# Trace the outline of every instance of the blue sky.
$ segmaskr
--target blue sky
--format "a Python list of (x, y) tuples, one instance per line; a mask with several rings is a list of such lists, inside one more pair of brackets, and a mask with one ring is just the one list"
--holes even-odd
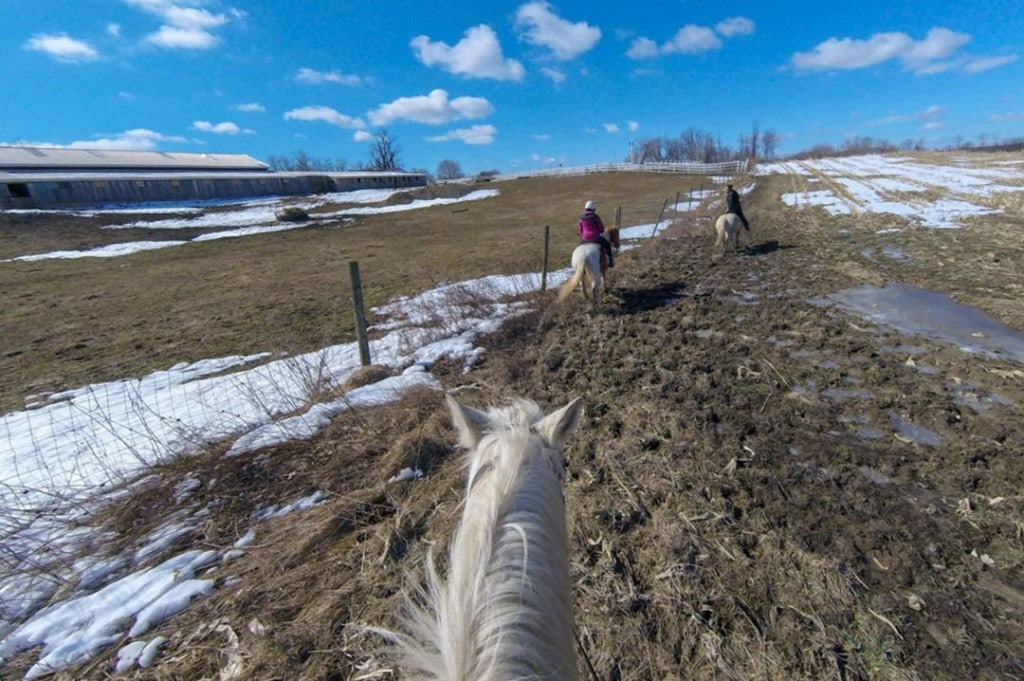
[(404, 167), (434, 170), (442, 159), (456, 160), (467, 173), (494, 168), (504, 171), (625, 159), (632, 139), (677, 135), (690, 126), (715, 134), (732, 147), (754, 124), (779, 134), (781, 155), (855, 135), (947, 145), (958, 135), (973, 141), (1024, 135), (1024, 3), (1020, 0), (829, 3), (798, 0), (719, 3), (672, 0), (490, 3), (477, 0), (354, 2), (338, 0), (6, 0), (0, 25), (0, 60), (4, 65), (0, 105), (0, 143), (250, 154), (261, 159), (303, 150), (317, 158), (368, 161), (372, 135), (384, 127), (397, 142)]

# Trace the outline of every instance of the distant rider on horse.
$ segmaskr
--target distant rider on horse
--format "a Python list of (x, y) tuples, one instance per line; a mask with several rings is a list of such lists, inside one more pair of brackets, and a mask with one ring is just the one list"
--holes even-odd
[(738, 216), (742, 223), (745, 230), (750, 231), (749, 223), (743, 212), (738, 192), (734, 189), (732, 184), (727, 184), (726, 201), (727, 211)]
[(578, 227), (580, 237), (583, 242), (594, 242), (600, 245), (607, 259), (608, 267), (614, 267), (612, 245), (604, 235), (605, 229), (603, 222), (596, 212), (596, 204), (592, 199), (585, 202), (585, 211), (579, 220)]

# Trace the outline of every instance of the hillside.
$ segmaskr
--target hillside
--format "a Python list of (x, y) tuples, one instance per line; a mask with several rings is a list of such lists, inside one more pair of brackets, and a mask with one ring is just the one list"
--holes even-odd
[[(442, 360), (431, 369), (442, 385), (470, 405), (487, 406), (523, 395), (550, 410), (582, 395), (587, 417), (568, 445), (566, 486), (578, 633), (587, 660), (599, 679), (999, 679), (1024, 677), (1024, 461), (1024, 373), (1013, 349), (1022, 325), (1020, 204), (1001, 197), (1002, 214), (970, 218), (962, 229), (927, 229), (903, 217), (857, 210), (832, 215), (818, 205), (787, 205), (781, 195), (814, 191), (829, 178), (784, 171), (759, 177), (743, 204), (753, 227), (740, 254), (714, 252), (710, 205), (684, 216), (663, 236), (619, 257), (601, 308), (593, 313), (577, 295), (561, 307), (540, 296), (533, 309), (484, 339), (485, 359), (467, 374), (458, 361)], [(191, 547), (228, 548), (244, 532), (255, 508), (319, 492), (315, 506), (266, 521), (246, 552), (215, 572), (217, 589), (153, 631), (167, 639), (155, 664), (118, 677), (144, 679), (372, 679), (392, 676), (379, 644), (361, 625), (393, 625), (401, 609), (401, 588), (418, 579), (427, 550), (442, 556), (457, 515), (464, 477), (442, 396), (424, 387), (389, 407), (346, 411), (315, 439), (225, 459), (222, 447), (160, 467), (159, 477), (137, 486), (101, 518), (125, 546), (159, 522), (152, 509), (174, 509), (183, 481), (196, 478), (191, 500), (210, 511)], [(914, 298), (884, 326), (865, 318), (841, 292), (868, 291), (867, 308), (889, 303), (871, 288), (894, 283), (949, 295), (1009, 325), (1009, 350), (965, 352), (947, 337), (900, 333), (891, 324), (940, 299)], [(63, 679), (109, 679), (111, 653), (54, 676)], [(16, 679), (36, 660), (27, 652), (9, 661), (5, 673)], [(945, 313), (948, 329), (975, 327), (952, 304)], [(424, 471), (419, 480), (385, 483), (406, 466)], [(592, 678), (581, 657), (581, 678)], [(900, 235), (882, 233), (897, 223)]]

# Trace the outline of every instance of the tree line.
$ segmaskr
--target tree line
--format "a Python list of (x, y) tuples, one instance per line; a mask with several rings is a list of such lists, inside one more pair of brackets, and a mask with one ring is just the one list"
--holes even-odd
[(761, 130), (760, 125), (755, 122), (750, 132), (740, 135), (736, 147), (723, 142), (722, 137), (694, 127), (688, 128), (677, 137), (661, 136), (642, 139), (634, 143), (625, 161), (635, 163), (678, 162), (716, 163), (725, 161), (751, 159), (771, 160), (775, 158), (780, 140), (778, 133), (772, 130)]
[[(749, 132), (740, 134), (735, 147), (725, 143), (720, 136), (691, 126), (675, 137), (655, 136), (633, 142), (625, 161), (634, 163), (681, 162), (716, 163), (726, 161), (748, 159), (762, 161), (776, 160), (780, 137), (773, 129), (762, 130), (758, 122), (754, 122)], [(309, 172), (342, 171), (403, 171), (397, 140), (385, 129), (381, 129), (373, 138), (368, 161), (358, 161), (351, 165), (343, 158), (332, 159), (312, 157), (302, 149), (291, 155), (271, 155), (266, 159), (271, 170)], [(897, 144), (883, 138), (855, 136), (846, 139), (839, 145), (819, 144), (784, 157), (793, 160), (901, 151), (922, 150), (926, 148), (925, 138), (908, 138)], [(996, 140), (982, 134), (976, 144), (958, 135), (946, 149), (988, 151), (1024, 149), (1024, 138)], [(437, 165), (436, 176), (423, 169), (411, 170), (427, 175), (428, 181), (461, 179), (465, 176), (459, 162), (445, 158)], [(478, 175), (497, 174), (497, 170), (484, 172)]]
[(350, 166), (345, 158), (332, 159), (312, 157), (302, 149), (291, 155), (269, 155), (266, 162), (273, 171), (323, 172), (328, 171), (342, 172), (347, 170), (358, 171), (403, 171), (399, 155), (400, 149), (395, 139), (386, 129), (382, 129), (375, 136), (371, 146), (368, 161), (358, 161)]

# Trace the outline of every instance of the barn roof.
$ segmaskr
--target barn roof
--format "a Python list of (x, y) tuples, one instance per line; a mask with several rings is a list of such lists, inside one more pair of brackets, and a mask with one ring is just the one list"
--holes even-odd
[(16, 146), (0, 146), (0, 171), (15, 172), (92, 171), (116, 170), (121, 171), (158, 171), (171, 172), (183, 170), (233, 171), (267, 171), (268, 165), (245, 154), (219, 154), (113, 150)]

